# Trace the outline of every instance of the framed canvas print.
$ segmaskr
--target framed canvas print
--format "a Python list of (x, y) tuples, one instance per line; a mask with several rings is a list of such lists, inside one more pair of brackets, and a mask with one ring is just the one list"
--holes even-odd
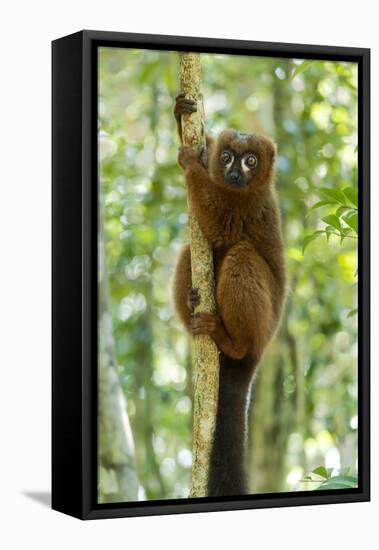
[(369, 500), (370, 457), (369, 316), (369, 49), (84, 31), (53, 41), (53, 395), (52, 508), (83, 519), (362, 501)]

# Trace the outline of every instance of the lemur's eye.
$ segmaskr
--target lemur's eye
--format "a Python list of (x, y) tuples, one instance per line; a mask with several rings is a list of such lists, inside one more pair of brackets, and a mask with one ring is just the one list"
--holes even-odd
[(254, 154), (249, 154), (245, 159), (245, 164), (250, 168), (254, 168), (257, 166), (258, 162), (257, 156)]
[(223, 151), (220, 156), (220, 159), (223, 164), (227, 164), (231, 161), (232, 157), (229, 151)]

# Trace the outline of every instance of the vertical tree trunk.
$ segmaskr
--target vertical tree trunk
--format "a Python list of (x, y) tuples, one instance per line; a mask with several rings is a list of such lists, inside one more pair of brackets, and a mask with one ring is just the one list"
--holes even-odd
[(109, 308), (108, 283), (105, 256), (102, 215), (102, 197), (100, 193), (99, 248), (99, 263), (98, 267), (99, 277), (99, 350), (98, 385), (99, 398), (98, 421), (98, 501), (104, 503), (131, 501), (138, 501), (138, 483), (135, 465), (134, 443), (126, 407), (126, 401), (119, 379), (115, 357), (111, 314)]
[[(211, 338), (202, 335), (195, 338), (195, 383), (194, 404), (192, 480), (190, 493), (190, 497), (198, 497), (207, 496), (207, 489), (210, 455), (216, 421), (218, 390), (219, 364), (217, 347)], [(205, 146), (204, 113), (201, 83), (201, 77), (200, 54), (192, 53), (182, 53), (180, 57), (180, 90), (190, 97), (196, 100), (198, 109), (197, 113), (183, 116), (182, 125), (184, 143), (199, 150), (201, 146)], [(202, 233), (197, 221), (191, 213), (191, 205), (189, 203), (190, 237), (192, 280), (192, 285), (200, 290), (201, 303), (197, 311), (210, 312), (215, 312), (213, 258), (212, 250)]]

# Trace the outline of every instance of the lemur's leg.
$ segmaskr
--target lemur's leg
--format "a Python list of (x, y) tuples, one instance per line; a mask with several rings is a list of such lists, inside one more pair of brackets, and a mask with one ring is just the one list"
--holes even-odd
[(199, 313), (193, 317), (191, 325), (193, 334), (207, 334), (213, 338), (220, 350), (230, 357), (237, 359), (244, 357), (249, 350), (258, 359), (275, 331), (275, 323), (272, 300), (272, 291), (273, 277), (267, 265), (251, 243), (244, 241), (232, 246), (221, 263), (216, 292), (216, 299), (218, 310), (218, 315)]

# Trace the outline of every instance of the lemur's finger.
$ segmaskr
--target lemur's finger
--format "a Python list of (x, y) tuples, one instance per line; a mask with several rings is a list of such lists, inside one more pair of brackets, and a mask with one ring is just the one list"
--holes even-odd
[(187, 106), (191, 106), (197, 108), (197, 105), (195, 101), (190, 99), (183, 98), (176, 101), (176, 108), (181, 107), (186, 105)]
[(180, 94), (175, 97), (176, 102), (188, 102), (195, 103), (197, 102), (193, 99), (189, 97), (185, 97), (185, 94), (183, 93)]
[(181, 100), (183, 101), (178, 101), (175, 106), (177, 108), (175, 109), (191, 108), (197, 110), (197, 106), (196, 103), (187, 101), (188, 100)]
[(208, 313), (203, 312), (199, 312), (195, 314), (195, 316), (196, 318), (201, 320), (204, 321), (214, 321), (216, 320), (215, 315)]
[(189, 288), (189, 292), (190, 294), (199, 298), (200, 298), (199, 288), (190, 286)]
[(187, 103), (192, 105), (196, 104), (196, 101), (190, 98), (188, 98), (182, 97), (184, 98), (179, 98), (177, 101), (177, 103), (184, 104), (182, 103)]
[(181, 104), (180, 107), (175, 110), (179, 113), (192, 113), (197, 111), (197, 109), (195, 106), (191, 105)]

